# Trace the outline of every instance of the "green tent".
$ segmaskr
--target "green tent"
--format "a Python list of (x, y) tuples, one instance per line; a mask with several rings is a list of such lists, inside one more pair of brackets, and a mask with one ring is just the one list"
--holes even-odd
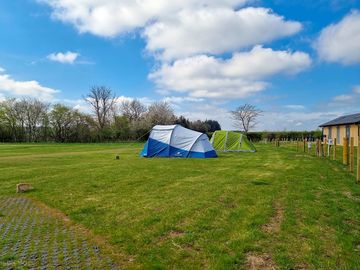
[(215, 131), (212, 136), (211, 140), (210, 141), (216, 151), (225, 152), (256, 152), (256, 149), (252, 143), (248, 139), (246, 135), (239, 132), (229, 131)]

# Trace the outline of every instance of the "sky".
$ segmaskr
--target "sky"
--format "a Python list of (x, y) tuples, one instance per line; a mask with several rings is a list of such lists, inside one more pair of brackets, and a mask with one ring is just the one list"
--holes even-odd
[(0, 100), (7, 98), (35, 97), (50, 103), (63, 103), (84, 112), (89, 110), (83, 99), (92, 85), (104, 85), (114, 90), (121, 100), (136, 98), (146, 104), (156, 101), (168, 101), (177, 115), (183, 115), (191, 119), (217, 119), (224, 129), (235, 129), (228, 111), (248, 102), (263, 111), (255, 130), (314, 130), (322, 123), (344, 114), (360, 113), (360, 0), (352, 0), (179, 0), (1, 0), (0, 5)]

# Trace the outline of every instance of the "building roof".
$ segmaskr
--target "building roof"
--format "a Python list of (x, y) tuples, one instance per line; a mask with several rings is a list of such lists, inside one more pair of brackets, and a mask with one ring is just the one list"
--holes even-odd
[(320, 125), (320, 127), (332, 126), (345, 125), (356, 124), (360, 124), (360, 113), (355, 114), (343, 116), (342, 116), (333, 120)]

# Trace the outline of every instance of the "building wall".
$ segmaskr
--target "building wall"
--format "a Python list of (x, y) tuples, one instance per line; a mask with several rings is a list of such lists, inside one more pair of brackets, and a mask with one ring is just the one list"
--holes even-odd
[[(343, 145), (343, 138), (345, 138), (346, 134), (346, 125), (342, 125), (340, 126), (332, 126), (331, 129), (332, 136), (329, 136), (330, 131), (330, 127), (325, 127), (323, 130), (323, 134), (327, 136), (326, 137), (327, 139), (332, 138), (332, 139), (337, 138), (337, 144), (339, 145)], [(358, 146), (359, 144), (358, 140), (359, 136), (358, 132), (359, 128), (359, 126), (357, 125), (351, 125), (350, 128), (350, 137), (353, 137), (354, 139), (355, 145)], [(337, 137), (337, 127), (341, 128), (340, 129), (340, 141)]]

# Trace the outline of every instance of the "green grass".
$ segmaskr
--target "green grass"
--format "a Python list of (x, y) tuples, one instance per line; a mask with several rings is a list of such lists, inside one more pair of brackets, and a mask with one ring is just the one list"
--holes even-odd
[[(358, 269), (360, 265), (360, 185), (355, 183), (355, 177), (339, 162), (322, 159), (300, 153), (289, 147), (276, 148), (272, 145), (257, 145), (258, 153), (236, 153), (220, 154), (219, 159), (146, 159), (138, 157), (142, 144), (17, 144), (0, 144), (0, 196), (14, 195), (16, 182), (30, 182), (36, 189), (26, 195), (39, 200), (65, 213), (73, 220), (84, 225), (95, 233), (107, 239), (116, 249), (125, 268), (166, 269), (245, 269), (246, 253), (251, 252), (270, 254), (279, 269), (293, 269), (300, 266), (309, 269)], [(261, 228), (277, 213), (273, 205), (280, 205), (284, 212), (280, 230), (276, 232), (266, 232)], [(118, 153), (121, 160), (114, 160)]]

